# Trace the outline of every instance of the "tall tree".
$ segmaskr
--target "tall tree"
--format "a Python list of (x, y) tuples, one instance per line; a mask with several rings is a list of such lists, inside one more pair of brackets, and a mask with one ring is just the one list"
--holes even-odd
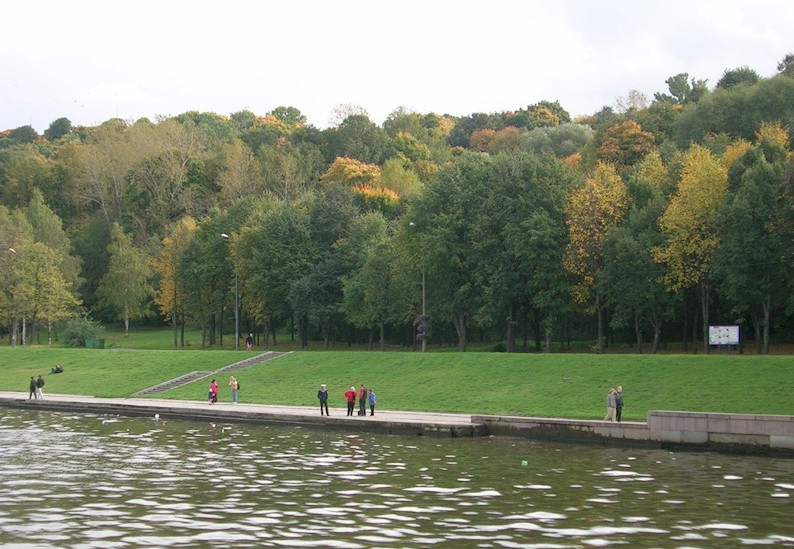
[(720, 247), (715, 253), (715, 271), (720, 280), (719, 291), (732, 303), (737, 314), (748, 314), (755, 329), (758, 354), (767, 354), (769, 350), (771, 315), (774, 309), (783, 306), (775, 297), (791, 293), (789, 272), (790, 267), (786, 259), (794, 237), (787, 220), (794, 218), (793, 206), (785, 198), (785, 178), (789, 153), (784, 147), (788, 141), (787, 134), (783, 139), (783, 146), (773, 138), (774, 129), (764, 127), (759, 133), (759, 140), (729, 171), (729, 191), (725, 207), (719, 213), (717, 224), (721, 237)]
[(588, 178), (583, 186), (571, 193), (566, 209), (566, 224), (568, 228), (569, 242), (566, 248), (565, 259), (565, 268), (579, 279), (574, 295), (575, 300), (583, 304), (593, 301), (597, 316), (598, 352), (604, 353), (604, 325), (605, 297), (603, 287), (599, 283), (604, 265), (604, 241), (610, 231), (623, 217), (627, 209), (629, 197), (626, 187), (614, 167), (608, 164), (599, 163), (592, 177)]
[(129, 321), (149, 316), (148, 299), (154, 295), (154, 291), (149, 282), (151, 271), (147, 255), (134, 247), (130, 237), (125, 234), (117, 222), (112, 228), (111, 241), (108, 247), (109, 261), (108, 270), (103, 277), (97, 290), (100, 306), (114, 310), (118, 318), (124, 322), (125, 337), (129, 336)]
[(167, 236), (163, 238), (163, 244), (158, 257), (153, 260), (152, 264), (160, 279), (159, 287), (156, 292), (155, 301), (159, 307), (162, 315), (171, 322), (173, 331), (173, 347), (178, 348), (178, 328), (181, 327), (181, 346), (184, 346), (184, 332), (186, 312), (184, 281), (178, 277), (178, 269), (187, 246), (197, 229), (197, 222), (192, 217), (185, 217), (178, 222)]
[(716, 225), (718, 212), (724, 203), (727, 191), (727, 169), (708, 149), (694, 144), (687, 153), (682, 168), (677, 193), (670, 201), (659, 222), (666, 239), (665, 245), (652, 249), (654, 260), (664, 265), (666, 269), (665, 282), (669, 290), (673, 292), (696, 285), (700, 285), (704, 352), (708, 352), (708, 334), (710, 283), (709, 276), (714, 252), (720, 243)]

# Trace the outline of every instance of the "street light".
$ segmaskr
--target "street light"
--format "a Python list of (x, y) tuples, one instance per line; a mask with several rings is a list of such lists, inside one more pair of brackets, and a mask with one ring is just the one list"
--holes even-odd
[[(235, 269), (235, 351), (239, 350), (239, 293), (238, 276)], [(221, 233), (221, 237), (226, 240), (230, 239), (229, 235), (225, 233)]]
[[(422, 294), (422, 321), (421, 319), (422, 330), (421, 351), (424, 353), (426, 349), (427, 327), (426, 306), (426, 280), (424, 260), (424, 254), (423, 253), (422, 262), (421, 284)], [(418, 226), (413, 221), (409, 222), (409, 226), (414, 227)]]

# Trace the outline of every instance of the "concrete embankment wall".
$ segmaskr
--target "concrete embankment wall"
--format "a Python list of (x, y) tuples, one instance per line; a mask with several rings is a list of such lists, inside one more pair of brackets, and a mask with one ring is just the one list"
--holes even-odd
[(484, 424), (490, 434), (506, 436), (522, 436), (535, 439), (608, 444), (642, 445), (654, 447), (716, 450), (724, 452), (770, 454), (790, 456), (794, 457), (794, 416), (682, 412), (674, 411), (650, 411), (646, 422), (615, 422), (508, 416), (472, 416), (472, 422)]

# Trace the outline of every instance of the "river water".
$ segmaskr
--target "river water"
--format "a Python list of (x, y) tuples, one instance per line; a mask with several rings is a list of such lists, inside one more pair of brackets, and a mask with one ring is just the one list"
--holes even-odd
[(4, 409), (0, 411), (0, 547), (126, 548), (131, 547), (466, 547), (478, 548), (695, 547), (794, 546), (794, 460), (698, 453), (551, 444), (500, 438), (449, 439), (329, 432), (304, 428), (194, 422)]

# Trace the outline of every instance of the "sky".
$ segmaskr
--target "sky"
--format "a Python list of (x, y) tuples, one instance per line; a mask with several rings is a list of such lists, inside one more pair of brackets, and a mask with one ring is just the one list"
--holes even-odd
[(262, 116), (280, 106), (297, 107), (318, 129), (332, 124), (334, 108), (340, 105), (362, 106), (378, 125), (399, 106), (412, 112), (463, 115), (512, 111), (544, 100), (557, 101), (573, 116), (592, 114), (636, 89), (652, 100), (654, 92), (667, 92), (666, 79), (683, 71), (713, 87), (726, 70), (746, 66), (765, 78), (777, 74), (777, 64), (794, 49), (794, 3), (790, 0), (437, 0), (225, 0), (221, 1), (136, 0), (5, 2), (0, 17), (0, 131), (31, 124), (40, 134), (57, 118), (66, 117), (75, 125), (93, 126), (115, 117), (127, 120), (173, 116), (187, 111), (214, 112), (225, 116), (245, 109)]

